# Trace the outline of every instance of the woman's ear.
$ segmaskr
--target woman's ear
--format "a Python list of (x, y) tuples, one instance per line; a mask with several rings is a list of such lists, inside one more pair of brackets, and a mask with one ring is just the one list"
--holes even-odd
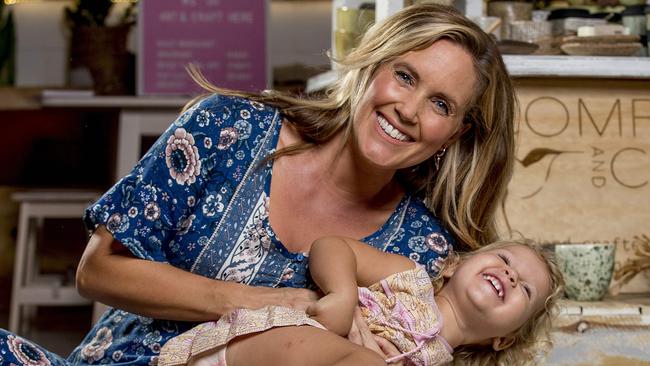
[(460, 139), (461, 136), (465, 133), (471, 128), (471, 124), (469, 123), (464, 122), (462, 126), (443, 144), (443, 148), (447, 148), (453, 144)]
[(506, 349), (510, 347), (515, 342), (515, 338), (512, 336), (507, 336), (505, 337), (497, 337), (493, 339), (492, 346), (495, 351), (501, 351)]

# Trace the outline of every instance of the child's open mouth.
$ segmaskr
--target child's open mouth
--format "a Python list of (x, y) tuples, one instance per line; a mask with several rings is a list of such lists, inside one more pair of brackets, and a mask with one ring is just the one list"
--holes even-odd
[(483, 279), (487, 281), (491, 284), (495, 291), (498, 297), (503, 301), (505, 297), (505, 294), (504, 287), (500, 279), (490, 274), (484, 273), (483, 275)]

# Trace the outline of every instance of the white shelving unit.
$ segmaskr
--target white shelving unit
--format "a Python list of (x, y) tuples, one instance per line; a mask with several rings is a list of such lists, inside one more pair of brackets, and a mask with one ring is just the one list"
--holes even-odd
[(58, 97), (41, 97), (41, 104), (45, 107), (80, 108), (119, 108), (120, 112), (119, 119), (118, 144), (116, 171), (116, 179), (126, 175), (140, 158), (140, 152), (143, 136), (158, 136), (170, 125), (180, 112), (183, 106), (191, 100), (191, 96), (168, 97), (164, 96), (148, 97), (124, 96), (99, 96), (77, 97)]
[(170, 97), (166, 96), (152, 97), (120, 96), (101, 96), (73, 97), (54, 96), (50, 97), (41, 97), (41, 105), (45, 107), (62, 107), (85, 108), (140, 108), (144, 109), (159, 108), (163, 108), (167, 109), (174, 108), (181, 109), (188, 101), (192, 100), (190, 96), (184, 97)]
[[(650, 57), (615, 57), (593, 56), (543, 56), (503, 55), (504, 61), (509, 72), (514, 77), (540, 77), (544, 78), (557, 77), (600, 78), (633, 79), (650, 79)], [(405, 0), (376, 0), (376, 19), (380, 20), (400, 10), (404, 6)], [(332, 70), (315, 76), (308, 80), (306, 90), (308, 92), (316, 92), (324, 89), (336, 79), (336, 71)], [(456, 2), (456, 7), (468, 17), (472, 17), (484, 15), (483, 0), (461, 0)]]
[(601, 78), (634, 79), (650, 79), (650, 57), (616, 57), (594, 56), (536, 56), (504, 55), (504, 61), (510, 74), (515, 77), (578, 77)]
[[(593, 56), (538, 56), (504, 55), (503, 58), (510, 75), (516, 78), (529, 77), (539, 77), (543, 78), (562, 77), (617, 79), (650, 79), (650, 57), (615, 57)], [(306, 89), (308, 93), (323, 90), (336, 80), (336, 71), (332, 70), (312, 77), (308, 80)]]

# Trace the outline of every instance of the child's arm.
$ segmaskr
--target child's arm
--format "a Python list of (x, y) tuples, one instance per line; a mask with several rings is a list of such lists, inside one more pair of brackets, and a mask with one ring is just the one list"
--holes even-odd
[(404, 256), (396, 254), (384, 252), (370, 245), (357, 240), (346, 238), (331, 238), (330, 240), (341, 240), (346, 242), (355, 255), (357, 267), (356, 273), (358, 286), (367, 287), (393, 274), (413, 269), (415, 266), (412, 260)]
[(355, 240), (338, 237), (326, 237), (315, 241), (312, 245), (309, 256), (309, 267), (312, 278), (326, 296), (307, 309), (307, 313), (320, 322), (328, 329), (340, 335), (346, 335), (350, 328), (354, 309), (358, 302), (358, 296), (357, 285), (368, 286), (392, 274), (414, 268), (412, 261), (400, 255), (385, 253), (367, 244)]
[(309, 270), (312, 278), (325, 295), (316, 303), (307, 308), (307, 313), (322, 324), (329, 330), (343, 336), (347, 335), (351, 326), (354, 309), (358, 302), (358, 294), (356, 278), (356, 259), (354, 253), (345, 241), (334, 238), (317, 239), (311, 246), (309, 257)]

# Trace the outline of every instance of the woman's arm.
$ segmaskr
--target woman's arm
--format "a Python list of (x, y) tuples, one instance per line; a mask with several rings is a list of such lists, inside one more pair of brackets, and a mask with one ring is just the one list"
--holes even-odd
[(76, 278), (78, 290), (82, 296), (100, 301), (108, 305), (145, 316), (162, 319), (188, 321), (202, 321), (215, 320), (223, 314), (236, 308), (257, 308), (267, 305), (281, 305), (305, 310), (317, 297), (315, 293), (306, 289), (254, 287), (232, 282), (219, 281), (191, 273), (167, 264), (136, 258), (103, 227), (99, 226), (90, 239), (79, 264)]

